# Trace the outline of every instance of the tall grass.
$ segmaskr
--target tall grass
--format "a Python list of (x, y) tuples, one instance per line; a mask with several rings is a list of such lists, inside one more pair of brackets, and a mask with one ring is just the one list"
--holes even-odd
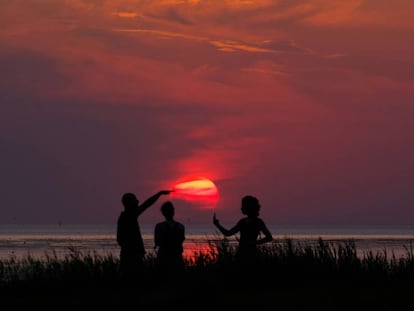
[[(406, 247), (406, 254), (398, 258), (393, 254), (388, 254), (386, 250), (376, 253), (368, 252), (362, 256), (358, 256), (354, 241), (331, 242), (320, 239), (315, 243), (305, 242), (296, 242), (290, 239), (276, 241), (261, 247), (257, 261), (251, 264), (240, 264), (236, 255), (237, 251), (236, 246), (225, 239), (211, 242), (210, 251), (196, 253), (190, 258), (186, 258), (186, 266), (185, 277), (200, 281), (224, 280), (230, 278), (234, 280), (248, 276), (257, 278), (261, 280), (275, 280), (282, 282), (341, 280), (342, 281), (373, 281), (390, 282), (409, 281), (414, 279), (414, 256), (412, 244)], [(0, 285), (4, 287), (25, 284), (41, 284), (55, 286), (73, 284), (119, 284), (119, 258), (111, 254), (99, 255), (94, 252), (83, 253), (71, 248), (69, 254), (62, 258), (57, 256), (55, 252), (45, 254), (43, 258), (35, 258), (29, 255), (20, 259), (13, 257), (0, 261)], [(141, 281), (146, 282), (151, 280), (156, 274), (154, 255), (147, 255), (145, 262), (145, 270)]]
[(0, 261), (0, 281), (2, 286), (21, 284), (49, 284), (58, 285), (67, 284), (74, 282), (83, 284), (92, 283), (103, 282), (116, 279), (118, 275), (118, 259), (111, 254), (105, 255), (99, 255), (94, 252), (83, 253), (72, 248), (68, 255), (59, 258), (55, 252), (45, 253), (43, 257), (39, 258), (28, 255), (19, 259), (13, 256), (8, 259)]

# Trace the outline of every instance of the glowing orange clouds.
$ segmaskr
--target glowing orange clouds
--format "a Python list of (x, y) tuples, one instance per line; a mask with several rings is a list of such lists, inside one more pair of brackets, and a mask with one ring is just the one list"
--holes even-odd
[(115, 12), (111, 14), (122, 18), (134, 18), (140, 16), (137, 13), (133, 12)]
[(191, 201), (206, 201), (210, 203), (215, 203), (218, 199), (218, 190), (216, 186), (210, 179), (204, 178), (200, 178), (182, 182), (178, 183), (173, 187), (173, 191), (172, 195), (176, 196), (183, 199)]

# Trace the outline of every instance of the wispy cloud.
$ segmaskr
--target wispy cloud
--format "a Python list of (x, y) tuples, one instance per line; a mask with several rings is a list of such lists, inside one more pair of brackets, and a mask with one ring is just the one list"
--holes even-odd
[(133, 12), (116, 12), (112, 13), (112, 15), (117, 16), (123, 18), (135, 18), (141, 15), (137, 14), (139, 13)]
[(277, 70), (275, 70), (271, 68), (242, 68), (241, 71), (257, 73), (266, 74), (277, 76), (287, 77), (291, 75), (291, 74), (288, 73), (283, 71)]
[(279, 52), (279, 51), (268, 49), (257, 46), (250, 45), (241, 43), (241, 42), (226, 40), (221, 41), (215, 40), (209, 40), (209, 43), (216, 47), (219, 51), (229, 52), (240, 51), (256, 53), (275, 53)]
[(207, 37), (161, 30), (143, 29), (116, 28), (111, 30), (114, 32), (133, 33), (149, 34), (163, 38), (178, 38), (188, 40), (208, 42), (211, 45), (217, 48), (217, 50), (224, 52), (232, 52), (239, 51), (255, 53), (278, 53), (294, 51), (297, 52), (304, 52), (308, 53), (312, 50), (304, 48), (300, 48), (297, 44), (292, 41), (284, 41), (276, 42), (269, 40), (267, 40), (258, 44), (254, 44), (240, 41), (223, 39), (221, 40), (213, 40)]
[(191, 35), (186, 34), (182, 33), (173, 32), (160, 30), (146, 29), (127, 29), (119, 28), (117, 29), (113, 29), (111, 30), (115, 32), (134, 33), (144, 33), (166, 38), (170, 37), (171, 38), (178, 38), (190, 40), (201, 41), (208, 41), (208, 38)]

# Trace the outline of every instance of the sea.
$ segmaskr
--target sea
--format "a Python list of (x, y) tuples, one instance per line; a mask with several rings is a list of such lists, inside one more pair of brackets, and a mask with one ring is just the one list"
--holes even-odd
[[(69, 254), (91, 254), (118, 257), (120, 249), (116, 242), (116, 224), (110, 224), (76, 225), (64, 224), (44, 225), (0, 224), (0, 260), (21, 259), (28, 256), (41, 259), (51, 255), (59, 257), (63, 257)], [(331, 242), (342, 242), (351, 241), (355, 242), (358, 256), (364, 257), (370, 252), (375, 254), (387, 252), (387, 257), (394, 256), (398, 258), (413, 255), (414, 231), (414, 225), (400, 226), (368, 226), (286, 225), (270, 225), (269, 227), (275, 240), (273, 243), (285, 243), (289, 239), (294, 242), (305, 243), (314, 243), (321, 239)], [(224, 238), (212, 224), (194, 224), (186, 227), (186, 239), (184, 243), (184, 255), (188, 257), (195, 256), (201, 252), (209, 252), (216, 242)], [(153, 225), (141, 224), (141, 229), (147, 254), (155, 254), (153, 238)], [(228, 242), (237, 245), (237, 236), (227, 238)]]

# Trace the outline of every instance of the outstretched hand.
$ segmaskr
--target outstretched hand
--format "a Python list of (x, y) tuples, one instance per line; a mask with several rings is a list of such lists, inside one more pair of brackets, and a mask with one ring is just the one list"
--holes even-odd
[(218, 226), (219, 224), (219, 220), (217, 218), (215, 212), (213, 216), (213, 221), (214, 225)]

